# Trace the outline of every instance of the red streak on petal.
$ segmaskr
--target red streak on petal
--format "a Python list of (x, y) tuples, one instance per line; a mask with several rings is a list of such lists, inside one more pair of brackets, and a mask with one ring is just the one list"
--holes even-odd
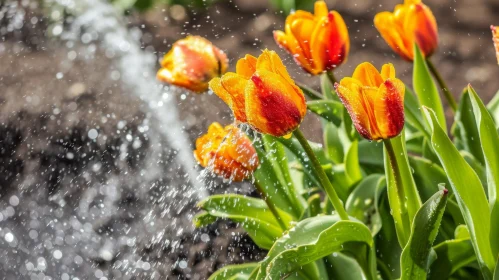
[(279, 92), (276, 92), (263, 83), (260, 77), (254, 74), (251, 78), (258, 90), (257, 90), (261, 104), (261, 108), (259, 110), (262, 116), (267, 122), (266, 132), (275, 136), (282, 136), (287, 134), (296, 128), (301, 123), (302, 117), (296, 104), (293, 103)]
[(393, 137), (399, 134), (403, 128), (404, 124), (404, 105), (401, 98), (401, 93), (397, 91), (397, 90), (391, 81), (387, 79), (384, 83), (387, 89), (386, 99), (385, 99), (387, 110), (388, 108), (389, 115), (387, 116), (389, 125), (389, 133), (388, 137)]

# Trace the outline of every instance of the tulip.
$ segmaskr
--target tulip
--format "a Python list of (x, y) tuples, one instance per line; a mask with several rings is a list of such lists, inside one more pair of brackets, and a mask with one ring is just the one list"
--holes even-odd
[(416, 42), (425, 57), (431, 56), (437, 47), (438, 43), (437, 23), (430, 9), (419, 0), (405, 0), (404, 4), (397, 5), (393, 13), (387, 12), (382, 12), (377, 14), (374, 19), (374, 24), (385, 40), (389, 44), (391, 48), (403, 58), (409, 61), (413, 61), (414, 57), (413, 47)]
[(402, 81), (395, 77), (395, 70), (392, 64), (384, 64), (380, 73), (371, 63), (366, 62), (359, 65), (355, 70), (352, 77), (343, 78), (340, 82), (335, 84), (335, 88), (337, 93), (348, 112), (358, 132), (365, 138), (369, 140), (375, 140), (388, 139), (397, 136), (403, 128), (404, 124), (404, 97), (405, 87)]
[(189, 36), (174, 43), (172, 48), (164, 57), (161, 63), (161, 68), (157, 74), (157, 78), (162, 81), (200, 93), (208, 90), (208, 83), (212, 78), (220, 76), (225, 73), (228, 67), (228, 59), (224, 52), (213, 45), (210, 41), (198, 36)]
[(332, 70), (346, 61), (350, 46), (348, 31), (344, 21), (340, 14), (335, 11), (328, 11), (327, 4), (323, 1), (317, 1), (315, 4), (314, 14), (300, 10), (288, 16), (285, 23), (285, 31), (274, 31), (274, 37), (276, 42), (294, 56), (295, 61), (308, 72), (314, 75), (318, 74), (322, 72)]
[(493, 41), (496, 53), (497, 60), (499, 65), (499, 26), (491, 26), (492, 33), (493, 37)]
[(264, 50), (258, 58), (248, 55), (238, 61), (236, 67), (236, 73), (227, 73), (220, 78), (214, 78), (210, 83), (210, 88), (231, 108), (237, 121), (248, 124), (256, 131), (278, 137), (287, 135), (296, 129), (304, 118), (307, 109), (303, 92), (292, 80), (278, 55), (273, 51)]
[(194, 156), (201, 166), (208, 168), (221, 177), (235, 181), (241, 181), (249, 177), (259, 164), (258, 157), (255, 149), (252, 145), (251, 141), (239, 128), (233, 125), (229, 125), (224, 128), (220, 124), (215, 122), (210, 125), (207, 133), (196, 140), (196, 149), (194, 152)]

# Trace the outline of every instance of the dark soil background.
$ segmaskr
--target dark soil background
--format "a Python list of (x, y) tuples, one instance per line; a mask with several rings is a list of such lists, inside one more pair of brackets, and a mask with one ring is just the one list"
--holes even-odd
[[(148, 118), (148, 111), (141, 100), (129, 94), (110, 73), (114, 69), (111, 61), (99, 48), (92, 57), (77, 56), (69, 60), (71, 50), (66, 43), (45, 36), (49, 21), (44, 20), (44, 9), (32, 1), (1, 1), (0, 11), (7, 5), (17, 5), (15, 11), (22, 11), (25, 21), (16, 29), (16, 15), (0, 12), (0, 279), (42, 279), (46, 276), (55, 279), (168, 279), (206, 279), (212, 272), (226, 264), (260, 260), (265, 255), (233, 223), (222, 221), (204, 229), (193, 230), (190, 219), (195, 212), (194, 200), (180, 206), (174, 202), (187, 199), (181, 193), (190, 186), (183, 178), (184, 173), (174, 161), (175, 151), (167, 148), (159, 160), (151, 161), (154, 143), (168, 143), (155, 133), (143, 133), (142, 129)], [(228, 53), (232, 72), (238, 59), (248, 53), (256, 55), (265, 48), (279, 51), (293, 77), (317, 87), (317, 78), (306, 74), (273, 42), (272, 31), (283, 28), (284, 15), (272, 9), (266, 0), (221, 1), (205, 10), (192, 11), (158, 6), (143, 13), (132, 12), (127, 18), (129, 27), (142, 29), (142, 43), (146, 51), (157, 52), (158, 59), (167, 52), (174, 41), (190, 34), (203, 36)], [(439, 23), (440, 47), (432, 58), (456, 97), (469, 82), (487, 102), (499, 88), (499, 69), (492, 44), (489, 25), (499, 23), (499, 6), (496, 0), (472, 0), (464, 1), (427, 0)], [(377, 12), (391, 9), (400, 1), (338, 0), (328, 1), (330, 9), (338, 10), (343, 16), (349, 28), (351, 47), (348, 61), (336, 71), (337, 78), (349, 76), (360, 62), (369, 61), (378, 67), (387, 62), (394, 63), (399, 77), (411, 85), (412, 66), (395, 55), (380, 37), (371, 20)], [(197, 94), (178, 92), (177, 96), (180, 115), (192, 144), (198, 136), (204, 133), (211, 122), (231, 123), (232, 118), (227, 106), (213, 94)], [(238, 192), (252, 194), (251, 186), (243, 184), (228, 185), (216, 181), (211, 193)], [(302, 128), (311, 139), (321, 141), (321, 132), (317, 119), (309, 113)], [(96, 127), (100, 130), (98, 142), (88, 138), (89, 130)], [(144, 171), (152, 167), (160, 168), (159, 173), (147, 177)], [(32, 17), (37, 17), (38, 22), (33, 24)]]

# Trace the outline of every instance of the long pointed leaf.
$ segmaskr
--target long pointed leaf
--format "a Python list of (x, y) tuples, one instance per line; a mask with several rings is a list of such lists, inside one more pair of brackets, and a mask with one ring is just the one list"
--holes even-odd
[(414, 59), (413, 82), (414, 89), (419, 101), (420, 105), (430, 108), (435, 112), (437, 120), (444, 129), (444, 131), (447, 131), (447, 128), (444, 110), (439, 93), (435, 84), (430, 74), (428, 67), (424, 58), (417, 44), (414, 44)]
[(434, 280), (449, 279), (450, 276), (459, 269), (476, 261), (476, 257), (474, 253), (473, 246), (469, 238), (465, 239), (461, 239), (447, 240), (433, 247), (435, 252), (436, 252), (437, 258), (432, 264), (430, 268), (429, 279)]
[(469, 86), (468, 90), (470, 94), (470, 98), (473, 106), (473, 112), (475, 113), (476, 123), (479, 133), (481, 146), (486, 165), (487, 179), (487, 184), (489, 203), (491, 211), (491, 244), (494, 256), (497, 256), (499, 252), (499, 202), (497, 197), (499, 192), (499, 135), (491, 115), (489, 113), (473, 88)]
[(473, 170), (460, 154), (439, 124), (435, 113), (426, 107), (424, 109), (431, 131), (431, 143), (448, 177), (471, 236), (472, 241), (483, 275), (485, 279), (491, 279), (492, 272), (495, 265), (495, 258), (492, 253), (490, 245), (490, 215), (487, 198), (479, 178)]

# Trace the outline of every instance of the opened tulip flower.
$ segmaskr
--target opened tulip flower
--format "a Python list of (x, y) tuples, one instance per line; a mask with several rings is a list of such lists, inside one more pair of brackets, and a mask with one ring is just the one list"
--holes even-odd
[(237, 127), (233, 125), (229, 125), (224, 128), (220, 124), (215, 122), (210, 125), (207, 133), (196, 140), (196, 149), (194, 152), (194, 156), (201, 166), (208, 168), (221, 177), (235, 181), (241, 181), (250, 176), (254, 170), (258, 167), (259, 163), (257, 154), (250, 139)]
[(273, 51), (265, 50), (258, 58), (248, 55), (238, 61), (236, 67), (236, 73), (228, 72), (220, 78), (214, 78), (210, 83), (211, 88), (232, 110), (237, 121), (248, 124), (254, 129), (262, 133), (269, 134), (277, 137), (286, 135), (294, 131), (299, 125), (305, 116), (307, 108), (302, 90), (292, 80), (278, 55)]
[(314, 14), (300, 10), (288, 16), (285, 25), (285, 31), (274, 31), (274, 37), (276, 42), (294, 56), (296, 62), (308, 72), (315, 75), (327, 70), (331, 70), (346, 61), (350, 46), (348, 31), (344, 21), (340, 14), (335, 11), (328, 11), (327, 4), (323, 1), (317, 1), (315, 4)]
[(157, 74), (157, 78), (162, 81), (197, 92), (203, 92), (207, 90), (209, 81), (213, 78), (220, 76), (225, 73), (228, 67), (228, 61), (225, 53), (213, 45), (210, 41), (198, 36), (189, 36), (174, 43), (172, 48), (164, 57), (161, 63), (161, 68)]
[(405, 0), (404, 4), (397, 5), (393, 13), (389, 12), (381, 12), (376, 15), (374, 21), (375, 26), (392, 49), (403, 58), (410, 61), (414, 60), (414, 54), (413, 47), (416, 42), (425, 57), (431, 56), (437, 47), (438, 43), (437, 23), (430, 9), (419, 0)]
[(404, 124), (404, 97), (405, 87), (402, 81), (395, 77), (395, 70), (392, 64), (384, 64), (380, 73), (371, 63), (365, 62), (356, 67), (352, 77), (343, 78), (340, 82), (335, 84), (336, 91), (351, 117), (354, 125), (359, 133), (365, 138), (369, 140), (378, 140), (391, 138), (397, 136), (403, 128)]

